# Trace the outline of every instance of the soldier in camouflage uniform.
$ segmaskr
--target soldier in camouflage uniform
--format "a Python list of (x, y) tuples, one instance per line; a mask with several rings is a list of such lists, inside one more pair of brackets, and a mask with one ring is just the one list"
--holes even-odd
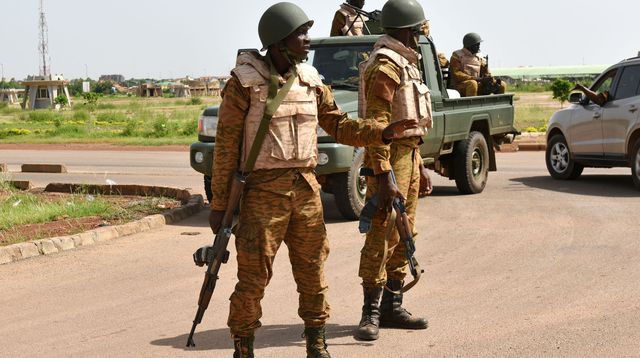
[[(419, 147), (423, 137), (432, 126), (430, 91), (424, 83), (418, 65), (421, 56), (416, 51), (419, 36), (425, 33), (425, 20), (423, 8), (416, 0), (390, 0), (382, 7), (381, 24), (387, 33), (376, 44), (369, 60), (362, 64), (360, 89), (366, 98), (366, 108), (360, 108), (367, 118), (375, 118), (381, 123), (388, 124), (408, 117), (419, 120), (418, 128), (405, 131), (400, 139), (393, 140), (390, 145), (366, 147), (365, 166), (372, 168), (375, 176), (367, 178), (367, 199), (378, 195), (379, 209), (373, 217), (371, 230), (367, 235), (361, 254), (359, 274), (363, 281), (364, 302), (361, 320), (355, 337), (364, 340), (374, 340), (378, 338), (378, 326), (411, 329), (427, 329), (427, 319), (413, 317), (402, 305), (402, 289), (407, 271), (408, 262), (394, 222), (390, 217), (392, 197), (404, 196), (408, 217), (415, 235), (415, 216), (419, 192), (431, 193), (430, 179), (422, 162)], [(397, 186), (392, 183), (389, 172), (393, 169), (397, 180)]]
[(482, 40), (478, 34), (474, 33), (469, 33), (464, 36), (463, 41), (464, 48), (454, 52), (451, 58), (450, 63), (451, 87), (459, 92), (464, 97), (493, 94), (502, 94), (506, 92), (506, 83), (491, 76), (486, 59), (480, 55), (480, 47)]
[(323, 84), (317, 71), (311, 66), (303, 63), (309, 51), (308, 29), (314, 24), (299, 7), (290, 3), (278, 3), (269, 8), (263, 15), (259, 24), (259, 35), (267, 54), (262, 57), (258, 51), (241, 53), (223, 92), (223, 100), (219, 112), (212, 184), (213, 197), (209, 222), (213, 231), (217, 232), (226, 208), (232, 176), (238, 171), (244, 171), (247, 158), (265, 111), (267, 98), (274, 98), (269, 91), (270, 78), (274, 78), (282, 85), (294, 75), (291, 88), (271, 119), (268, 131), (252, 172), (248, 177), (240, 208), (239, 221), (235, 235), (238, 269), (238, 282), (230, 299), (230, 310), (228, 322), (234, 341), (235, 357), (253, 357), (254, 331), (260, 327), (261, 307), (260, 302), (273, 273), (272, 268), (275, 256), (282, 242), (287, 245), (299, 296), (299, 315), (304, 320), (307, 345), (307, 357), (329, 357), (326, 347), (324, 325), (329, 316), (329, 306), (326, 299), (327, 289), (323, 273), (323, 267), (329, 251), (319, 191), (320, 187), (313, 173), (317, 158), (317, 124), (339, 141), (351, 145), (383, 144), (403, 132), (405, 128), (417, 128), (417, 121), (406, 121), (385, 127), (373, 120), (352, 120), (337, 108), (330, 90)]
[(365, 0), (348, 0), (347, 2), (341, 5), (339, 10), (335, 14), (332, 24), (330, 36), (360, 36), (364, 34), (363, 30), (364, 28), (365, 22), (370, 19), (366, 16), (357, 12), (362, 9), (365, 3)]

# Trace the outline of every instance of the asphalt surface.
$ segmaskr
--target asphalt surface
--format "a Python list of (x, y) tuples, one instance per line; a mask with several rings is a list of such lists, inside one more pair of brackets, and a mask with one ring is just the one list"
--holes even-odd
[[(433, 196), (419, 200), (417, 258), (426, 271), (421, 282), (405, 296), (405, 306), (416, 315), (428, 316), (431, 327), (423, 331), (383, 330), (375, 343), (356, 341), (352, 336), (360, 317), (361, 289), (357, 271), (362, 238), (355, 222), (342, 221), (329, 197), (325, 196), (325, 216), (332, 250), (326, 268), (332, 313), (327, 332), (330, 352), (337, 357), (640, 357), (640, 277), (639, 192), (634, 189), (629, 169), (587, 169), (579, 181), (563, 182), (552, 180), (546, 172), (542, 151), (498, 154), (498, 172), (491, 173), (486, 190), (480, 195), (459, 196), (454, 183), (432, 174), (436, 187)], [(212, 240), (205, 212), (166, 228), (59, 254), (0, 266), (0, 357), (29, 357), (42, 355), (53, 357), (230, 357), (233, 353), (226, 323), (229, 296), (235, 283), (235, 259), (224, 266), (212, 303), (196, 333), (194, 350), (185, 347), (203, 274), (191, 261), (191, 252)], [(107, 178), (122, 184), (139, 182), (201, 190), (201, 177), (189, 169), (187, 152), (61, 152), (1, 150), (0, 159), (12, 170), (27, 162), (66, 164), (70, 174), (12, 174), (16, 179), (27, 178), (39, 185), (51, 181), (77, 181), (102, 183)], [(275, 261), (274, 276), (263, 300), (263, 327), (256, 336), (257, 357), (304, 357), (303, 327), (297, 315), (297, 296), (284, 244)]]

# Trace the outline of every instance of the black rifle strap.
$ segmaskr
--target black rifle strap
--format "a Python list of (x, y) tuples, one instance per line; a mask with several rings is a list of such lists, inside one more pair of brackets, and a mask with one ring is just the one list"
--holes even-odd
[(263, 117), (260, 124), (243, 170), (245, 177), (253, 170), (256, 160), (261, 148), (272, 117), (292, 87), (298, 75), (296, 65), (292, 66), (292, 72), (290, 77), (282, 88), (278, 91), (280, 77), (272, 62), (267, 54), (265, 58), (270, 67), (270, 80), (267, 100)]

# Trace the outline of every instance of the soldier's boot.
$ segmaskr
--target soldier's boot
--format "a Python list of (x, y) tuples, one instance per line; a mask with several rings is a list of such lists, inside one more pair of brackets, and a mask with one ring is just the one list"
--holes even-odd
[(383, 288), (379, 287), (371, 288), (364, 287), (364, 303), (362, 309), (362, 317), (355, 335), (359, 339), (369, 341), (378, 339), (380, 320), (380, 299)]
[[(428, 326), (428, 322), (425, 318), (413, 317), (412, 314), (402, 307), (403, 295), (401, 291), (404, 283), (400, 280), (388, 280), (382, 296), (380, 323), (381, 328), (382, 327), (420, 330), (418, 329), (426, 329)], [(398, 293), (394, 293), (389, 291), (400, 292)]]
[(325, 334), (325, 327), (324, 326), (320, 327), (306, 327), (302, 336), (306, 338), (306, 346), (307, 358), (329, 358), (331, 357), (327, 349), (326, 339)]
[(233, 358), (254, 358), (253, 346), (254, 340), (254, 336), (242, 337), (233, 335), (234, 345), (234, 350)]

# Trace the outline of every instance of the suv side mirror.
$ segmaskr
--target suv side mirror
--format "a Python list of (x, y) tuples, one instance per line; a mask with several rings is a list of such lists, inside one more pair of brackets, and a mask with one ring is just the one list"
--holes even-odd
[(578, 92), (574, 93), (571, 93), (569, 98), (569, 102), (575, 104), (584, 104), (584, 97), (582, 93)]

